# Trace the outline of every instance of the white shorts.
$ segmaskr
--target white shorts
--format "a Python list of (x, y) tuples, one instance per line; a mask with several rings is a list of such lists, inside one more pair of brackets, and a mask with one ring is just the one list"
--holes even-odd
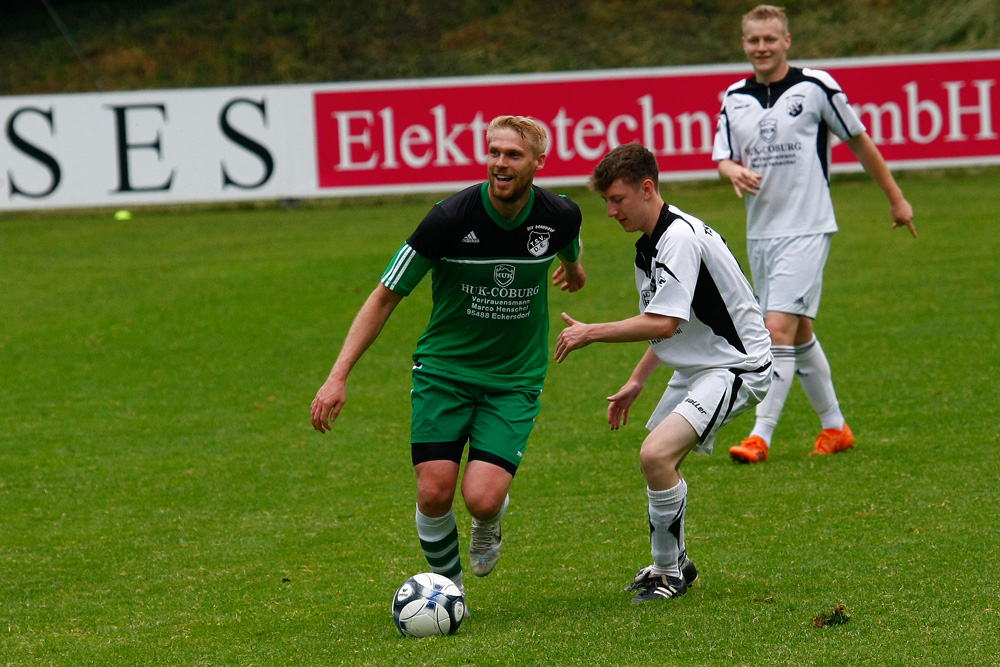
[(671, 413), (677, 413), (686, 419), (699, 435), (699, 442), (694, 449), (700, 452), (711, 455), (716, 434), (721, 427), (740, 414), (761, 402), (770, 386), (771, 380), (771, 366), (769, 361), (764, 368), (753, 371), (746, 371), (723, 369), (711, 369), (690, 375), (675, 370), (660, 400), (647, 423), (647, 429), (651, 431)]
[(818, 313), (822, 289), (823, 271), (830, 250), (832, 233), (803, 236), (747, 240), (747, 246), (752, 276), (762, 311), (766, 313), (772, 311), (804, 316), (814, 319)]

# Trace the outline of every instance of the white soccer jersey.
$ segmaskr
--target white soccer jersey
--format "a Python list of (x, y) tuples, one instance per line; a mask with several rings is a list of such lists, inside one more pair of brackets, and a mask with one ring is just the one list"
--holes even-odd
[(671, 338), (649, 341), (655, 352), (664, 364), (689, 375), (710, 368), (724, 368), (742, 371), (760, 369), (771, 362), (770, 341), (761, 312), (749, 283), (723, 238), (706, 224), (672, 206), (664, 205), (652, 237), (642, 235), (636, 243), (636, 282), (640, 297), (640, 312), (676, 317), (684, 321)]
[(746, 194), (748, 239), (760, 239), (836, 232), (837, 228), (829, 187), (830, 131), (844, 141), (860, 134), (866, 129), (835, 80), (826, 71), (792, 67), (785, 78), (769, 85), (760, 84), (752, 77), (733, 84), (727, 90), (718, 122), (713, 149), (713, 161), (734, 160), (762, 176), (760, 189), (757, 195)]

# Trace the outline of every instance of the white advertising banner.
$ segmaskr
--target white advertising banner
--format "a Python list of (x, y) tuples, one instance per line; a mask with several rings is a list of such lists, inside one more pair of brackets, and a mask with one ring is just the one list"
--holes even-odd
[[(709, 155), (722, 93), (730, 84), (751, 74), (749, 64), (415, 80), (0, 97), (0, 211), (52, 208), (137, 206), (176, 203), (309, 198), (370, 194), (450, 190), (485, 178), (485, 127), (496, 114), (528, 114), (542, 121), (550, 132), (549, 156), (538, 182), (549, 185), (585, 183), (594, 165), (611, 147), (639, 140), (657, 155), (664, 181), (718, 177)], [(1000, 51), (792, 62), (829, 71), (843, 88), (893, 169), (1000, 164)], [(861, 169), (844, 145), (835, 145), (831, 153), (835, 171)]]
[(0, 116), (4, 124), (3, 142), (0, 146), (0, 164), (3, 168), (0, 209), (136, 205), (317, 196), (311, 86), (278, 86), (10, 97), (0, 98)]

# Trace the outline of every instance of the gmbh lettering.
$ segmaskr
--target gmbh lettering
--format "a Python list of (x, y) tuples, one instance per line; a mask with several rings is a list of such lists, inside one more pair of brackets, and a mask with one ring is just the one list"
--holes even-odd
[[(646, 146), (658, 157), (664, 177), (691, 170), (713, 170), (710, 156), (721, 95), (734, 80), (733, 73), (671, 76), (669, 72), (660, 77), (609, 75), (617, 94), (611, 99), (581, 93), (604, 81), (599, 76), (585, 84), (575, 76), (564, 80), (491, 81), (479, 84), (472, 78), (467, 86), (446, 84), (375, 91), (317, 93), (315, 98), (320, 188), (363, 187), (376, 184), (465, 182), (481, 175), (486, 159), (485, 125), (498, 112), (494, 99), (530, 99), (532, 115), (544, 125), (550, 138), (544, 176), (554, 179), (583, 179), (607, 150), (634, 140)], [(969, 75), (951, 80), (955, 67), (947, 65), (880, 64), (832, 67), (828, 70), (843, 86), (877, 145), (900, 146), (899, 152), (885, 154), (888, 160), (906, 160), (1000, 152), (997, 112), (998, 77), (986, 74), (995, 60), (963, 68)], [(782, 141), (777, 126), (759, 128), (772, 156), (803, 149)], [(839, 139), (831, 137), (834, 165), (855, 161)], [(806, 113), (800, 97), (791, 96), (782, 102), (782, 112), (793, 116)], [(923, 146), (934, 145), (935, 153), (927, 156)], [(687, 92), (682, 97), (670, 93), (679, 88)]]

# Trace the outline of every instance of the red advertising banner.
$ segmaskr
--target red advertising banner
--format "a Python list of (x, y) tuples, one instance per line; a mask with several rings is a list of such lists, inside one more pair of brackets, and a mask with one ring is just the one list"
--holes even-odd
[[(549, 130), (550, 146), (540, 182), (583, 183), (604, 153), (620, 144), (638, 140), (658, 155), (662, 178), (669, 180), (715, 177), (715, 163), (710, 160), (716, 121), (725, 88), (752, 73), (749, 65), (734, 65), (392, 82), (314, 91), (314, 101), (318, 190), (331, 194), (340, 189), (359, 191), (432, 189), (485, 179), (485, 129), (491, 119), (500, 114), (530, 115), (543, 122)], [(838, 81), (892, 168), (918, 168), (972, 164), (1000, 164), (1000, 51), (792, 62), (796, 65), (825, 69)], [(860, 169), (847, 148), (838, 144), (832, 153), (835, 167)]]

